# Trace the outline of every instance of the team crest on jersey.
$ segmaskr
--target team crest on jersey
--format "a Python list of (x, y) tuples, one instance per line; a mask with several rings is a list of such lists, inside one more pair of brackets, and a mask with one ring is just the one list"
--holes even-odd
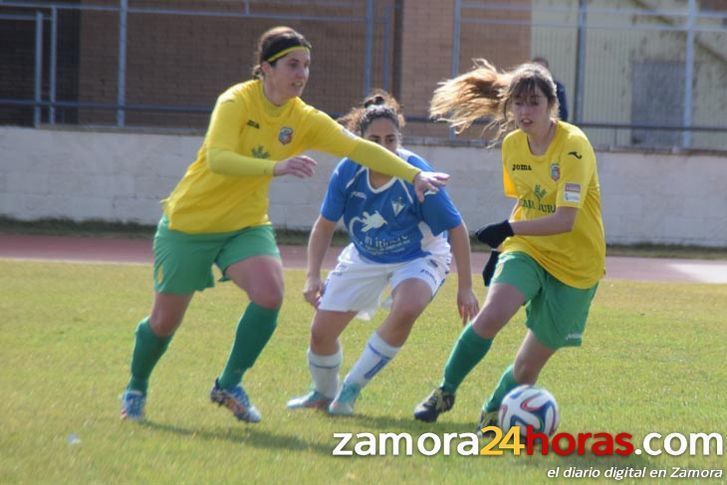
[(392, 201), (392, 207), (395, 217), (399, 215), (400, 212), (404, 209), (405, 205), (401, 197), (398, 197), (396, 200)]
[(559, 163), (555, 162), (551, 164), (550, 168), (550, 172), (551, 178), (552, 180), (557, 182), (560, 178), (560, 168)]
[(279, 142), (284, 145), (286, 145), (292, 141), (293, 133), (293, 129), (288, 127), (282, 127), (279, 132), (278, 137)]

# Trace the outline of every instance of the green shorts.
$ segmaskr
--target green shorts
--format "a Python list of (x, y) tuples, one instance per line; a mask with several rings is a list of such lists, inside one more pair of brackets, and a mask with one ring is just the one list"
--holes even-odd
[(552, 349), (570, 346), (580, 346), (591, 303), (599, 283), (587, 289), (579, 289), (566, 285), (552, 276), (530, 256), (523, 252), (509, 252), (500, 256), (493, 278), (492, 283), (504, 283), (515, 287), (524, 295), (526, 302), (526, 324), (540, 342)]
[(234, 263), (256, 256), (271, 256), (280, 258), (273, 228), (269, 225), (254, 226), (230, 232), (203, 234), (191, 234), (169, 229), (167, 220), (164, 216), (158, 224), (153, 246), (154, 254), (154, 290), (161, 293), (188, 294), (215, 286), (212, 271), (213, 263), (217, 265), (224, 276), (219, 281), (226, 281), (225, 270)]

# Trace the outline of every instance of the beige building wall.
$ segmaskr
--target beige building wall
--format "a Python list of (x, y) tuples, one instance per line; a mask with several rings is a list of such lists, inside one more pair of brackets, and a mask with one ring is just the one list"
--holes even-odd
[[(588, 15), (588, 25), (609, 26), (610, 28), (592, 28), (587, 35), (583, 120), (587, 122), (603, 121), (628, 124), (632, 122), (633, 86), (633, 66), (640, 62), (655, 62), (673, 63), (683, 69), (686, 55), (686, 32), (666, 29), (685, 25), (686, 17), (652, 16), (634, 16), (617, 10), (640, 8), (651, 8), (669, 12), (682, 11), (686, 14), (687, 3), (682, 0), (635, 0), (631, 1), (591, 0), (587, 5), (593, 9), (613, 9), (616, 13), (608, 14), (601, 11)], [(708, 28), (722, 31), (698, 33), (695, 37), (695, 55), (692, 116), (693, 125), (722, 125), (727, 107), (727, 90), (723, 89), (727, 81), (727, 35), (718, 18), (700, 20), (697, 28)], [(573, 27), (533, 27), (532, 54), (549, 58), (554, 75), (565, 83), (572, 112), (575, 89), (578, 6), (577, 0), (534, 0), (533, 24), (571, 25)], [(632, 143), (630, 130), (591, 129), (588, 134), (594, 144), (628, 146)], [(725, 147), (722, 134), (693, 133), (694, 145), (709, 148)], [(700, 8), (727, 11), (727, 2), (701, 1)], [(670, 80), (654, 78), (648, 81), (653, 84), (652, 96), (660, 97), (660, 84)], [(546, 11), (550, 7), (569, 10), (564, 12)], [(664, 103), (677, 102), (665, 98)]]

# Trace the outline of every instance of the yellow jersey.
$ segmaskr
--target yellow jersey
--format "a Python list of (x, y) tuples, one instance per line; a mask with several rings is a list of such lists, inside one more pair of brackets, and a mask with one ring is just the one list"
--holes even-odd
[[(268, 211), (269, 202), (268, 195), (275, 162), (298, 155), (307, 150), (317, 150), (341, 157), (349, 155), (369, 143), (353, 135), (324, 113), (308, 105), (296, 96), (281, 106), (275, 106), (264, 96), (262, 81), (252, 80), (231, 87), (219, 96), (211, 117), (209, 127), (194, 163), (189, 166), (184, 176), (163, 204), (164, 213), (168, 220), (169, 228), (187, 233), (213, 233), (234, 231), (246, 227), (269, 224)], [(217, 150), (244, 156), (252, 168), (247, 175), (229, 175), (215, 172), (210, 169), (210, 154)], [(382, 154), (383, 148), (379, 154), (378, 168), (407, 180), (412, 180), (419, 170), (404, 162), (394, 155)]]
[(535, 219), (551, 215), (561, 206), (579, 208), (574, 225), (571, 232), (547, 236), (526, 236), (518, 235), (508, 238), (503, 244), (503, 251), (522, 251), (534, 258), (546, 271), (563, 283), (576, 288), (587, 289), (597, 283), (604, 274), (605, 262), (605, 238), (601, 214), (600, 189), (595, 153), (585, 134), (573, 125), (558, 120), (554, 137), (544, 156), (535, 156), (530, 151), (526, 134), (519, 129), (511, 133), (503, 140), (502, 150), (504, 195), (517, 199), (518, 203), (511, 219), (515, 221)]

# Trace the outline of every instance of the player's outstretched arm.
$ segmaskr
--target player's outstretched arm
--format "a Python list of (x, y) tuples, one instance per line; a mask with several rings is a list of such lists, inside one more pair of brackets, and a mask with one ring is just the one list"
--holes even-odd
[(331, 242), (334, 231), (337, 224), (319, 215), (314, 224), (310, 234), (307, 249), (307, 263), (306, 280), (303, 291), (304, 299), (316, 309), (323, 293), (323, 283), (321, 279), (321, 269), (324, 257)]
[(476, 316), (479, 310), (479, 306), (478, 301), (472, 289), (471, 264), (470, 256), (471, 252), (469, 240), (469, 233), (464, 222), (449, 231), (449, 238), (457, 269), (458, 284), (457, 299), (457, 306), (464, 326), (468, 321)]

